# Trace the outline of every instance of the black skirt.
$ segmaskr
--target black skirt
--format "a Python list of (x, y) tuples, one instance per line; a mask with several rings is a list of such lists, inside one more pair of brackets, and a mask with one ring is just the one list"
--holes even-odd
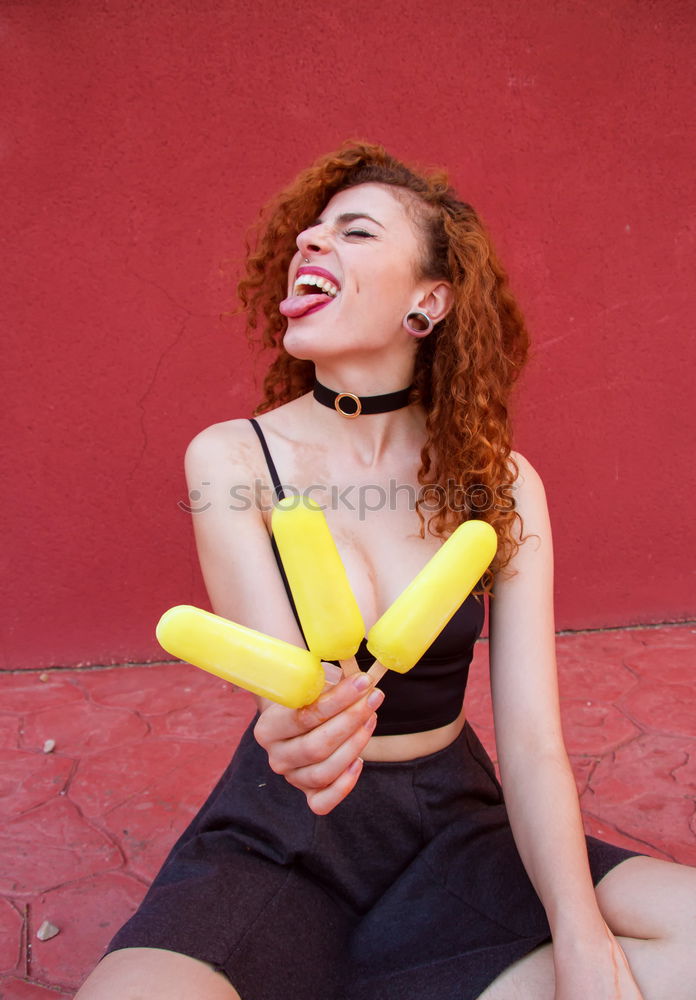
[[(468, 723), (455, 742), (436, 753), (408, 762), (367, 762), (353, 792), (326, 817), (317, 817), (308, 809), (304, 795), (270, 770), (266, 755), (253, 738), (253, 721), (226, 771), (196, 817), (177, 842), (136, 913), (115, 936), (108, 951), (131, 947), (151, 947), (173, 950), (204, 961), (223, 971), (244, 1000), (430, 1000), (473, 1000), (509, 965), (550, 939), (547, 918), (517, 853), (493, 765)], [(634, 853), (587, 837), (592, 874), (595, 885), (611, 868)]]

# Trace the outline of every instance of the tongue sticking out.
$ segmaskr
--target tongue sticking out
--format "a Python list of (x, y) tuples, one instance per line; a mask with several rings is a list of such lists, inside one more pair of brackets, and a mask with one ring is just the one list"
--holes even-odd
[(289, 318), (298, 318), (304, 315), (318, 305), (322, 305), (329, 304), (333, 299), (323, 293), (317, 294), (295, 295), (287, 298), (280, 303), (279, 308), (280, 313)]

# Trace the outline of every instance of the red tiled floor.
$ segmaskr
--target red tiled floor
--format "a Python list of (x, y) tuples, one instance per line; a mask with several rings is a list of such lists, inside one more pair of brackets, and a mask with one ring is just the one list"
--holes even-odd
[(97, 707), (86, 701), (71, 706), (68, 712), (64, 706), (52, 707), (32, 714), (23, 723), (20, 740), (20, 747), (41, 751), (46, 740), (53, 739), (56, 744), (55, 750), (63, 754), (75, 753), (81, 757), (86, 752), (143, 739), (148, 734), (148, 725), (143, 719), (129, 710)]
[(24, 942), (24, 918), (18, 907), (14, 905), (7, 899), (0, 899), (0, 974), (18, 971), (23, 972)]
[(18, 740), (19, 718), (16, 716), (0, 714), (0, 748), (12, 748), (18, 746)]
[(65, 992), (43, 987), (34, 982), (12, 978), (0, 981), (0, 1000), (57, 1000), (73, 996), (73, 991)]
[(5, 872), (0, 873), (0, 892), (22, 898), (75, 879), (118, 868), (124, 863), (121, 853), (111, 839), (87, 821), (76, 806), (65, 797), (55, 798), (16, 816), (4, 825), (0, 838), (0, 854)]
[(75, 763), (71, 758), (38, 752), (25, 752), (17, 750), (1, 750), (0, 755), (0, 820), (5, 821), (41, 804), (65, 787)]
[[(84, 971), (94, 963), (94, 956), (101, 954), (117, 930), (135, 910), (144, 892), (145, 885), (121, 872), (111, 872), (73, 882), (38, 896), (32, 905), (28, 931), (33, 942), (31, 968), (32, 975), (40, 982), (73, 985), (78, 984), (84, 976)], [(44, 942), (36, 940), (36, 931), (45, 919), (60, 928), (60, 934)]]
[[(166, 853), (222, 772), (254, 710), (250, 696), (186, 665), (168, 663), (100, 669), (65, 669), (0, 675), (0, 932), (0, 1000), (38, 1000), (69, 996), (98, 958), (114, 931), (133, 911)], [(587, 832), (660, 857), (696, 864), (696, 711), (692, 692), (696, 665), (696, 629), (687, 625), (563, 635), (557, 639), (564, 730), (577, 780)], [(469, 716), (490, 752), (495, 756), (490, 700), (486, 680), (487, 646), (477, 646), (467, 700)], [(61, 930), (49, 941), (37, 941), (36, 930), (47, 919)], [(56, 740), (54, 752), (42, 753), (46, 739)]]

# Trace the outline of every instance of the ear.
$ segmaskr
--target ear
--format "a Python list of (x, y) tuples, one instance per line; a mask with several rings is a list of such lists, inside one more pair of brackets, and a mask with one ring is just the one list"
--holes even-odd
[(443, 319), (449, 312), (454, 302), (454, 295), (452, 287), (447, 281), (441, 281), (434, 286), (420, 298), (417, 308), (427, 313), (431, 318), (434, 326)]

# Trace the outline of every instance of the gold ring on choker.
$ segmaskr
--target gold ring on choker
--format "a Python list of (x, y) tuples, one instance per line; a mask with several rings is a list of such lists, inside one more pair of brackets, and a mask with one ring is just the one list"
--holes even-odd
[[(362, 409), (362, 405), (360, 399), (357, 395), (348, 392), (338, 393), (334, 401), (334, 406), (337, 412), (346, 418), (353, 419), (360, 415)], [(352, 400), (355, 404), (356, 408), (354, 412), (346, 412), (340, 405), (341, 400), (345, 398)]]

